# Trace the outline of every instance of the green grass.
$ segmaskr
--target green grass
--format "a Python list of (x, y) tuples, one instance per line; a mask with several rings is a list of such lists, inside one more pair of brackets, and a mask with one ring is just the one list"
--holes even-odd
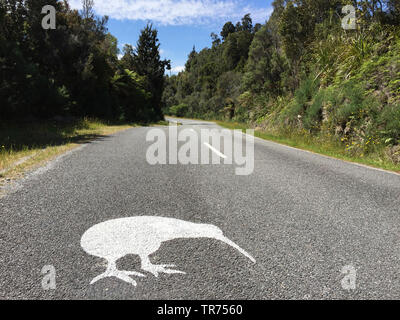
[[(323, 136), (314, 137), (308, 134), (292, 133), (272, 133), (256, 129), (255, 134), (256, 137), (312, 152), (347, 161), (361, 164), (395, 172), (400, 173), (400, 165), (394, 164), (386, 154), (383, 147), (377, 149), (373, 152), (362, 156), (350, 154), (346, 149), (345, 145), (334, 138), (333, 137)], [(222, 121), (216, 121), (221, 126), (230, 129), (237, 129), (244, 130), (249, 128), (249, 126), (243, 123), (239, 123)]]

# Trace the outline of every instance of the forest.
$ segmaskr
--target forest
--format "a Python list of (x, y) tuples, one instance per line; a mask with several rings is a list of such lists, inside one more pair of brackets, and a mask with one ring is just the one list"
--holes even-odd
[[(97, 17), (93, 11), (94, 0), (83, 0), (83, 10), (79, 11), (70, 9), (68, 1), (46, 0), (0, 0), (0, 116), (1, 122), (25, 119), (38, 120), (47, 120), (55, 117), (67, 119), (87, 117), (106, 120), (146, 122), (163, 119), (161, 104), (165, 70), (170, 68), (170, 62), (160, 59), (157, 31), (150, 23), (143, 29), (135, 49), (128, 45), (123, 50), (123, 59), (118, 59), (119, 51), (116, 38), (107, 31), (108, 17)], [(42, 25), (42, 8), (46, 5), (52, 5), (56, 10), (56, 29), (43, 30)]]
[[(274, 0), (272, 13), (265, 25), (253, 24), (251, 16), (246, 14), (240, 22), (226, 22), (219, 34), (211, 34), (212, 46), (197, 52), (195, 47), (188, 57), (184, 71), (175, 76), (168, 77), (162, 100), (165, 114), (184, 117), (220, 120), (245, 124), (273, 135), (285, 137), (299, 136), (337, 145), (349, 155), (361, 157), (375, 153), (396, 164), (400, 162), (400, 2), (396, 0)], [(342, 10), (345, 5), (352, 5), (355, 10), (355, 28), (345, 27), (352, 20), (345, 20), (347, 12)]]
[[(83, 0), (83, 10), (72, 10), (67, 0), (0, 0), (0, 144), (7, 154), (16, 149), (30, 148), (37, 145), (38, 133), (17, 137), (19, 124), (10, 129), (10, 123), (47, 123), (56, 119), (97, 119), (101, 121), (148, 123), (163, 120), (165, 115), (217, 120), (254, 128), (275, 137), (306, 140), (311, 144), (321, 144), (323, 149), (332, 146), (351, 157), (375, 157), (375, 163), (400, 164), (400, 1), (393, 0), (274, 0), (272, 13), (264, 24), (254, 23), (249, 13), (239, 21), (227, 21), (219, 32), (211, 34), (212, 45), (199, 51), (194, 46), (188, 57), (184, 72), (169, 77), (166, 71), (171, 69), (170, 61), (161, 59), (157, 29), (149, 22), (142, 30), (135, 46), (125, 45), (121, 53), (116, 38), (107, 30), (108, 16), (100, 17), (95, 14), (92, 0)], [(43, 18), (42, 9), (46, 4), (56, 7), (57, 29), (44, 30), (41, 23)], [(344, 9), (348, 4), (354, 8), (355, 21), (346, 19), (350, 11)], [(58, 139), (47, 139), (51, 145), (59, 143)]]

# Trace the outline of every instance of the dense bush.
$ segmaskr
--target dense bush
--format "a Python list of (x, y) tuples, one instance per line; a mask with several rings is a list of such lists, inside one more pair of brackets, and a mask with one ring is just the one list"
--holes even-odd
[(183, 117), (187, 115), (188, 111), (188, 106), (185, 104), (184, 103), (170, 107), (169, 111), (169, 115), (177, 116), (178, 117)]
[(400, 7), (397, 0), (372, 1), (368, 0), (353, 1), (358, 19), (356, 30), (343, 30), (342, 25), (342, 6), (348, 2), (340, 0), (311, 0), (307, 1), (287, 0), (274, 0), (273, 5), (274, 10), (265, 25), (253, 27), (249, 16), (244, 17), (241, 23), (229, 22), (223, 27), (220, 40), (214, 34), (212, 47), (190, 53), (185, 71), (168, 79), (163, 101), (170, 105), (188, 104), (186, 115), (206, 118), (223, 119), (246, 122), (284, 134), (294, 132), (319, 137), (324, 136), (335, 139), (351, 152), (363, 154), (383, 145), (395, 146), (399, 144), (400, 126), (399, 116), (400, 93)]
[[(119, 51), (116, 38), (107, 32), (107, 17), (99, 18), (92, 15), (92, 8), (88, 8), (90, 14), (69, 9), (68, 1), (46, 0), (0, 0), (0, 120), (35, 117), (40, 118), (50, 118), (56, 116), (94, 117), (106, 119), (142, 121), (158, 120), (162, 117), (161, 108), (161, 95), (164, 84), (164, 70), (169, 67), (169, 61), (160, 61), (157, 31), (149, 24), (142, 32), (135, 51), (124, 52), (124, 59), (120, 61), (118, 57)], [(57, 30), (44, 30), (41, 25), (43, 16), (41, 12), (44, 5), (52, 5), (57, 9)], [(131, 65), (126, 66), (125, 61), (132, 61)]]
[(381, 136), (385, 144), (396, 145), (400, 144), (400, 105), (387, 105), (382, 111), (379, 115), (378, 120), (378, 128), (380, 129), (379, 133)]

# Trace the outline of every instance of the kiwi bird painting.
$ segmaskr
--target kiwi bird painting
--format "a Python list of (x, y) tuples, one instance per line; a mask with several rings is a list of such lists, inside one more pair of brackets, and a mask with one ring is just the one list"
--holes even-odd
[(207, 238), (215, 239), (225, 243), (232, 247), (249, 259), (254, 263), (257, 261), (247, 252), (225, 236), (221, 229), (211, 224), (204, 224), (194, 223), (172, 218), (153, 216), (136, 216), (110, 220), (95, 225), (87, 230), (83, 235), (81, 239), (81, 246), (86, 253), (93, 256), (105, 259), (107, 260), (107, 267), (106, 271), (92, 280), (91, 285), (102, 279), (110, 277), (115, 277), (134, 286), (138, 283), (130, 276), (145, 277), (146, 275), (140, 272), (118, 270), (116, 264), (117, 260), (129, 254), (138, 255), (141, 261), (141, 270), (152, 274), (157, 278), (160, 273), (173, 274), (185, 274), (185, 272), (173, 269), (176, 265), (155, 265), (150, 262), (149, 256), (155, 252), (161, 247), (162, 243), (176, 239)]

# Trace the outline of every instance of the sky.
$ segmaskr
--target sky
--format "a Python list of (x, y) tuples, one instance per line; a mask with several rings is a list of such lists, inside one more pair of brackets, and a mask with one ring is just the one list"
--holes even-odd
[[(210, 34), (214, 32), (219, 34), (225, 22), (232, 21), (235, 25), (245, 14), (250, 13), (254, 23), (264, 23), (268, 18), (271, 12), (271, 4), (273, 0), (94, 0), (96, 15), (108, 15), (110, 19), (108, 25), (109, 32), (117, 38), (121, 50), (126, 43), (135, 46), (141, 30), (146, 26), (147, 22), (152, 22), (159, 32), (158, 37), (161, 44), (161, 58), (171, 60), (172, 74), (182, 71), (188, 56), (194, 45), (197, 51), (211, 46), (211, 39)], [(71, 7), (75, 9), (81, 9), (81, 0), (69, 0)]]

